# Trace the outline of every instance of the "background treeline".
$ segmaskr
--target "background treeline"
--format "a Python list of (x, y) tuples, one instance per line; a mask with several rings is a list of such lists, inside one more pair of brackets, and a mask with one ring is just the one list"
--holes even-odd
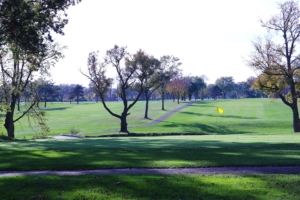
[[(251, 88), (255, 78), (250, 76), (246, 81), (240, 82), (234, 82), (233, 77), (222, 77), (216, 80), (215, 84), (206, 84), (206, 76), (181, 76), (173, 79), (165, 85), (164, 99), (172, 99), (177, 102), (189, 100), (221, 99), (252, 98), (258, 98), (267, 97), (266, 94), (256, 89)], [(39, 106), (47, 107), (47, 102), (74, 102), (78, 103), (81, 101), (92, 101), (99, 102), (100, 98), (93, 89), (91, 83), (87, 88), (79, 84), (56, 84), (51, 81), (36, 80), (35, 98)], [(118, 94), (118, 87), (111, 87), (106, 95), (106, 101), (120, 101)], [(17, 102), (26, 102), (30, 101), (30, 94), (25, 90), (21, 95)], [(152, 93), (150, 100), (161, 100), (161, 91), (158, 89)], [(128, 100), (133, 100), (138, 93), (133, 89), (128, 89), (127, 92), (128, 96)], [(146, 98), (145, 92), (140, 96), (139, 100), (145, 100)], [(29, 86), (27, 90), (30, 90)]]

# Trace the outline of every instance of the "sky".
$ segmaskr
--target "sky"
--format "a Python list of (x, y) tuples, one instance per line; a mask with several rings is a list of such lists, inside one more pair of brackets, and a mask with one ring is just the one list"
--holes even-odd
[[(181, 68), (185, 76), (199, 76), (204, 75), (208, 78), (207, 83), (213, 83), (222, 76), (232, 76), (235, 82), (246, 81), (249, 76), (258, 76), (252, 69), (247, 66), (244, 61), (253, 49), (251, 43), (256, 37), (266, 35), (266, 30), (260, 26), (259, 19), (266, 20), (278, 12), (276, 0), (212, 0), (208, 1), (200, 0), (83, 0), (78, 5), (70, 7), (67, 12), (69, 21), (64, 30), (65, 36), (54, 36), (57, 42), (68, 47), (64, 52), (65, 57), (59, 61), (52, 70), (52, 80), (57, 84), (80, 84), (87, 87), (89, 81), (78, 70), (86, 71), (88, 54), (94, 51), (99, 51), (99, 59), (103, 58), (107, 50), (111, 49), (114, 45), (127, 46), (127, 50), (133, 55), (140, 49), (159, 59), (162, 55), (172, 55), (178, 57), (182, 63)], [(113, 67), (107, 69), (110, 77), (116, 77)]]

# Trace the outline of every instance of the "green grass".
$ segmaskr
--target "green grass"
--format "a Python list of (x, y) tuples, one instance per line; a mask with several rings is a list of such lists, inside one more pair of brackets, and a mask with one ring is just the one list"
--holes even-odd
[(128, 137), (113, 138), (60, 140), (12, 141), (0, 142), (0, 158), (1, 156), (0, 170), (22, 170), (75, 169), (120, 168), (150, 168), (157, 167), (161, 168), (178, 167), (199, 167), (222, 166), (255, 166), (278, 165), (299, 165), (300, 155), (300, 138), (297, 134), (273, 135), (245, 135), (238, 134), (234, 135), (214, 135), (192, 136)]
[(103, 199), (133, 199), (148, 200), (158, 199), (162, 200), (167, 199), (173, 200), (176, 199), (195, 200), (199, 199), (212, 200), (233, 200), (248, 199), (269, 200), (271, 199), (298, 200), (300, 195), (300, 176), (294, 175), (228, 175), (169, 175), (165, 176), (161, 175), (97, 175), (75, 176), (47, 176), (5, 177), (0, 178), (0, 193), (2, 199), (90, 199), (95, 199), (99, 200)]
[[(150, 101), (149, 116), (151, 120), (143, 119), (145, 102), (143, 101), (138, 102), (132, 109), (128, 117), (129, 131), (133, 133), (186, 133), (209, 134), (284, 134), (293, 132), (292, 125), (292, 114), (290, 109), (279, 100), (263, 99), (240, 99), (238, 100), (212, 100), (198, 101), (191, 106), (171, 116), (164, 121), (156, 125), (136, 128), (136, 126), (147, 124), (169, 112), (183, 105), (188, 102), (183, 102), (178, 105), (176, 102), (166, 101), (166, 111), (161, 111), (161, 101)], [(48, 124), (51, 130), (50, 135), (58, 135), (64, 133), (69, 133), (72, 127), (79, 129), (82, 135), (89, 136), (95, 136), (109, 134), (118, 134), (120, 123), (119, 119), (111, 116), (103, 107), (101, 103), (90, 103), (70, 104), (66, 102), (64, 103), (48, 103), (46, 109), (48, 116)], [(28, 127), (28, 119), (24, 118), (18, 123), (16, 123), (16, 138), (30, 138), (38, 132), (38, 129)], [(122, 106), (122, 102), (108, 102), (108, 106), (114, 111), (120, 114)], [(216, 108), (221, 107), (224, 111), (223, 115), (216, 112)]]
[[(131, 129), (132, 132), (143, 132), (141, 133), (154, 132), (162, 133), (171, 132), (198, 133), (207, 134), (280, 134), (293, 132), (292, 123), (292, 113), (290, 109), (279, 100), (261, 99), (242, 99), (238, 100), (230, 100), (204, 101), (198, 102), (191, 106), (171, 116), (163, 122), (155, 126)], [(216, 108), (221, 107), (225, 112), (222, 114), (217, 113)]]
[[(154, 126), (139, 128), (132, 127), (150, 123), (151, 120), (143, 120), (144, 102), (139, 102), (128, 119), (129, 131), (137, 133), (190, 133), (205, 134), (200, 136), (167, 136), (145, 137), (119, 137), (61, 140), (50, 139), (40, 140), (19, 140), (23, 138), (30, 138), (36, 133), (31, 129), (27, 127), (27, 119), (23, 119), (16, 127), (16, 136), (20, 139), (10, 140), (4, 136), (0, 136), (0, 170), (44, 170), (122, 168), (136, 167), (141, 168), (197, 167), (226, 166), (250, 166), (299, 165), (300, 155), (300, 138), (298, 134), (292, 133), (292, 122), (291, 111), (279, 101), (274, 101), (267, 99), (243, 99), (233, 100), (201, 101), (173, 115), (163, 122)], [(2, 199), (299, 199), (300, 193), (300, 175), (170, 175), (166, 176), (158, 175), (90, 175), (88, 176), (46, 176), (0, 177), (0, 193)], [(83, 103), (78, 105), (65, 103), (49, 103), (47, 108), (48, 114), (48, 123), (52, 130), (51, 135), (57, 135), (61, 133), (68, 133), (71, 127), (79, 128), (84, 134), (93, 136), (111, 133), (118, 133), (119, 121), (108, 114), (99, 103)], [(160, 111), (160, 101), (153, 101), (150, 105), (150, 116), (153, 120), (182, 105), (167, 101), (167, 111)], [(108, 105), (115, 110), (120, 110), (121, 103), (113, 102)], [(216, 107), (221, 107), (225, 112), (221, 115), (216, 113)]]
[[(110, 115), (103, 107), (101, 103), (93, 103), (81, 102), (80, 104), (64, 102), (65, 103), (47, 103), (47, 108), (40, 108), (47, 111), (47, 123), (51, 130), (50, 135), (59, 135), (63, 133), (65, 134), (69, 133), (72, 127), (79, 129), (81, 133), (98, 135), (110, 133), (110, 129), (115, 131), (112, 133), (117, 133), (120, 128), (120, 120)], [(145, 102), (140, 100), (130, 111), (131, 114), (128, 117), (128, 122), (129, 126), (136, 126), (149, 123), (153, 120), (144, 119), (144, 112)], [(149, 118), (156, 119), (170, 111), (184, 105), (184, 103), (180, 104), (179, 105), (171, 101), (166, 101), (165, 105), (167, 110), (162, 112), (161, 107), (161, 101), (151, 101), (149, 109)], [(34, 127), (34, 121), (31, 121), (33, 128), (29, 127), (27, 118), (25, 117), (16, 124), (16, 131), (15, 136), (20, 139), (25, 137), (27, 140), (38, 133), (39, 129)], [(121, 114), (122, 104), (121, 102), (107, 102), (109, 107), (118, 114)], [(16, 112), (16, 116), (20, 115), (26, 106), (23, 105), (20, 112)]]

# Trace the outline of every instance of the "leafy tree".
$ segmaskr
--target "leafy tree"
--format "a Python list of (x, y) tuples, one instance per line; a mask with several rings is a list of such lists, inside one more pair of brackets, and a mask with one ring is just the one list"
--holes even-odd
[(179, 104), (180, 97), (182, 97), (187, 90), (186, 83), (186, 82), (183, 77), (179, 77), (175, 78), (168, 83), (166, 88), (169, 93), (170, 93), (174, 96), (174, 100), (176, 96), (177, 99), (177, 103)]
[[(299, 97), (298, 91), (300, 88), (300, 84), (297, 79), (298, 79), (300, 70), (298, 49), (296, 48), (300, 40), (300, 26), (299, 22), (300, 18), (300, 12), (298, 3), (294, 1), (286, 1), (285, 3), (278, 3), (279, 14), (273, 16), (267, 21), (261, 21), (261, 25), (268, 30), (269, 33), (274, 33), (273, 37), (257, 38), (253, 43), (253, 49), (247, 61), (248, 65), (252, 67), (260, 73), (254, 84), (254, 87), (263, 91), (267, 92), (272, 95), (277, 95), (283, 102), (286, 105), (292, 110), (293, 118), (293, 126), (294, 132), (300, 132), (300, 124), (297, 98)], [(287, 88), (289, 93), (286, 95)]]
[[(147, 75), (146, 70), (147, 69), (148, 55), (144, 52), (140, 50), (135, 54), (131, 56), (126, 50), (126, 47), (120, 47), (116, 45), (114, 47), (106, 52), (106, 56), (103, 63), (99, 62), (97, 53), (95, 52), (90, 53), (88, 59), (88, 74), (82, 73), (85, 76), (94, 84), (94, 89), (100, 97), (100, 98), (105, 109), (113, 116), (121, 120), (120, 128), (120, 132), (128, 132), (127, 125), (127, 116), (130, 114), (129, 111), (136, 103), (143, 92), (144, 84), (145, 79)], [(121, 114), (117, 114), (108, 108), (105, 101), (105, 97), (107, 93), (113, 82), (113, 79), (106, 76), (106, 66), (111, 66), (116, 70), (117, 74), (118, 88), (118, 94), (120, 99), (121, 97), (123, 104), (123, 110)], [(136, 88), (137, 96), (136, 94), (132, 102), (129, 105), (128, 99), (128, 95), (127, 90), (132, 88), (135, 84)], [(123, 67), (122, 63), (125, 59), (125, 64)]]
[(192, 95), (194, 95), (195, 99), (196, 100), (199, 95), (200, 90), (204, 89), (205, 87), (206, 89), (206, 83), (205, 83), (203, 78), (198, 76), (191, 76), (193, 77), (188, 77), (190, 84), (189, 82), (188, 91), (188, 97), (191, 102)]
[(220, 77), (222, 78), (218, 78), (215, 83), (222, 91), (223, 97), (225, 100), (226, 98), (229, 93), (234, 91), (234, 83), (235, 85), (233, 78), (234, 77)]
[(212, 85), (211, 91), (210, 92), (210, 96), (215, 100), (220, 96), (223, 94), (221, 89), (220, 89), (218, 85)]
[(182, 63), (179, 61), (180, 59), (174, 56), (168, 55), (164, 56), (163, 55), (160, 59), (160, 68), (159, 77), (161, 82), (161, 86), (158, 88), (158, 92), (160, 93), (162, 101), (162, 110), (165, 110), (164, 105), (164, 101), (165, 97), (166, 87), (170, 81), (170, 80), (174, 78), (180, 74), (180, 69), (178, 68)]
[(141, 62), (143, 62), (144, 68), (143, 68), (145, 75), (144, 85), (143, 88), (145, 96), (146, 101), (144, 118), (147, 119), (148, 119), (149, 100), (154, 91), (155, 91), (159, 88), (161, 84), (159, 75), (158, 71), (160, 70), (160, 61), (151, 56), (142, 54), (139, 55), (141, 56), (137, 59)]
[(53, 33), (64, 34), (63, 31), (64, 26), (68, 23), (67, 17), (65, 12), (67, 8), (80, 2), (82, 0), (11, 0), (0, 0), (0, 45), (13, 44), (28, 54), (41, 54), (47, 52), (47, 47), (49, 42), (53, 43), (52, 35)]
[(44, 100), (44, 107), (46, 107), (47, 101), (50, 99), (56, 98), (58, 95), (59, 87), (54, 85), (54, 83), (50, 81), (40, 81), (37, 90), (38, 94), (41, 100)]
[(72, 88), (72, 86), (67, 84), (61, 84), (56, 87), (58, 87), (57, 96), (59, 101), (63, 102), (67, 97), (70, 93)]
[[(6, 115), (4, 127), (6, 128), (9, 137), (14, 137), (14, 123), (21, 119), (24, 115), (29, 115), (35, 118), (40, 116), (44, 116), (44, 112), (36, 110), (36, 100), (31, 97), (31, 105), (25, 110), (21, 116), (16, 119), (14, 117), (14, 113), (16, 104), (22, 93), (26, 90), (27, 85), (32, 96), (35, 89), (36, 91), (36, 85), (31, 83), (33, 78), (40, 73), (48, 73), (49, 68), (54, 65), (56, 61), (62, 57), (61, 51), (58, 46), (49, 44), (48, 48), (48, 52), (41, 54), (43, 55), (35, 54), (27, 55), (23, 50), (16, 46), (10, 45), (6, 47), (2, 47), (0, 57), (0, 68), (1, 66), (0, 74), (1, 78), (2, 86), (4, 90), (4, 97), (2, 101), (7, 106), (5, 110)], [(42, 119), (41, 124), (45, 124)]]
[(83, 86), (82, 86), (78, 84), (77, 84), (71, 89), (70, 94), (70, 99), (74, 99), (75, 97), (77, 104), (79, 104), (79, 100), (82, 99), (84, 99), (84, 90)]
[(67, 19), (62, 16), (67, 8), (80, 0), (47, 0), (0, 0), (0, 52), (1, 80), (4, 91), (3, 105), (6, 114), (4, 127), (6, 128), (9, 137), (14, 137), (14, 123), (26, 115), (30, 115), (37, 120), (43, 131), (48, 131), (44, 120), (44, 112), (40, 112), (36, 109), (36, 101), (32, 97), (32, 102), (28, 109), (18, 118), (14, 120), (14, 113), (15, 107), (21, 95), (25, 90), (27, 86), (31, 85), (30, 92), (33, 96), (33, 84), (31, 84), (33, 77), (36, 72), (47, 73), (48, 68), (54, 64), (61, 55), (60, 51), (53, 42), (51, 34), (54, 33), (63, 34), (62, 30), (67, 23)]

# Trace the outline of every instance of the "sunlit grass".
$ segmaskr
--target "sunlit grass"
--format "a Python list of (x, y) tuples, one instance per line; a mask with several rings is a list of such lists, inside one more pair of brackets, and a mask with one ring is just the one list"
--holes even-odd
[[(149, 133), (147, 132), (164, 133), (170, 132), (181, 133), (218, 134), (284, 134), (293, 132), (292, 121), (292, 113), (290, 109), (279, 100), (263, 99), (241, 99), (237, 100), (215, 100), (197, 102), (191, 106), (171, 116), (163, 122), (157, 125), (148, 127), (130, 129), (133, 132)], [(217, 113), (217, 107), (220, 107), (225, 111), (221, 114)]]

